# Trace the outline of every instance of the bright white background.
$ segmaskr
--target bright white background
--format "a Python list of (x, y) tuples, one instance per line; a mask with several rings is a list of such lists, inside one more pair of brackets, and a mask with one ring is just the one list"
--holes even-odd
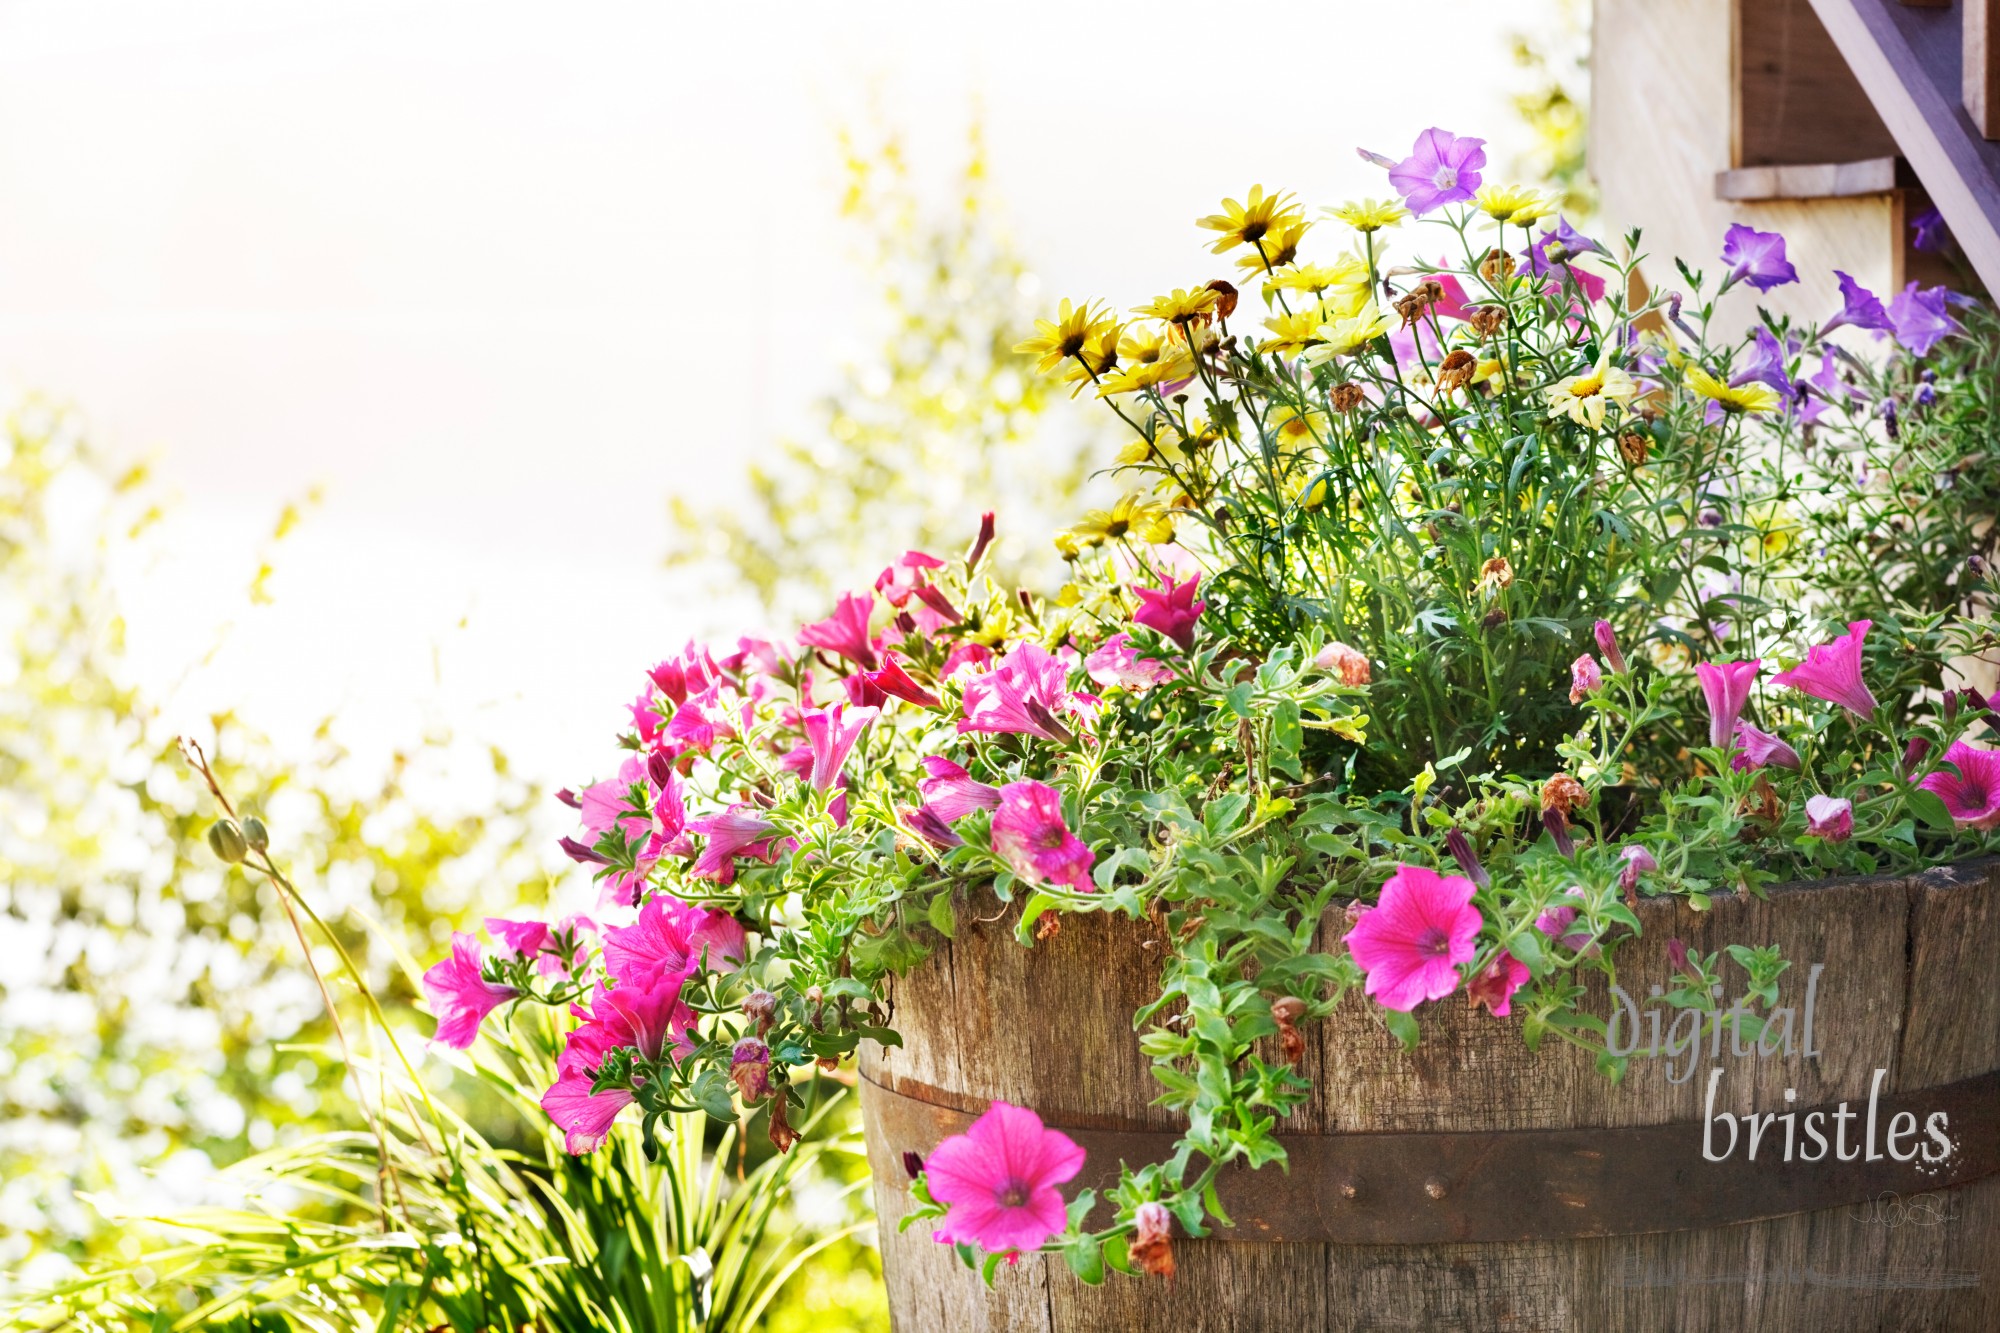
[[(1314, 205), (1386, 189), (1354, 145), (1400, 155), (1427, 124), (1486, 136), (1498, 165), (1523, 147), (1505, 35), (1542, 20), (1544, 6), (1433, 0), (1293, 6), (1147, 5), (329, 3), (0, 1), (0, 383), (78, 404), (105, 450), (153, 460), (177, 501), (147, 560), (121, 572), (140, 671), (191, 723), (227, 704), (286, 740), (332, 712), (350, 743), (380, 750), (435, 722), (506, 745), (527, 772), (555, 783), (594, 775), (641, 670), (703, 616), (661, 571), (668, 494), (725, 500), (746, 456), (798, 426), (842, 360), (867, 354), (869, 293), (854, 283), (836, 210), (834, 125), (878, 105), (907, 135), (918, 172), (943, 183), (958, 164), (970, 105), (982, 101), (1000, 196), (1046, 293), (1138, 300), (1227, 270), (1203, 253), (1192, 219), (1255, 182), (1298, 190)], [(279, 507), (321, 483), (326, 501), (280, 552), (274, 606), (248, 613), (244, 593)]]

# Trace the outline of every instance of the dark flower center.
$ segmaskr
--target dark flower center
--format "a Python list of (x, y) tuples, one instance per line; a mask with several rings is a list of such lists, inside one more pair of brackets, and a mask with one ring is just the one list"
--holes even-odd
[(1021, 1207), (1027, 1204), (1029, 1197), (1029, 1190), (1025, 1184), (1017, 1180), (1010, 1180), (998, 1196), (999, 1203), (1005, 1207)]
[(1418, 952), (1427, 957), (1443, 957), (1449, 954), (1449, 939), (1441, 927), (1433, 926), (1425, 930), (1417, 939), (1416, 946)]

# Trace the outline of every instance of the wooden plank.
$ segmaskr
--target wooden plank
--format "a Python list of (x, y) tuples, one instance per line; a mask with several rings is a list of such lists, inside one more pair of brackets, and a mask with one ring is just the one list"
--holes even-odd
[(1732, 167), (1845, 162), (1894, 155), (1894, 139), (1845, 63), (1807, 0), (1734, 0), (1731, 7), (1733, 28)]
[(1897, 188), (1897, 159), (1893, 156), (1848, 162), (1771, 166), (1740, 167), (1718, 172), (1715, 177), (1716, 198), (1727, 200), (1823, 199), (1885, 194)]
[(2000, 139), (2000, 0), (1966, 0), (1962, 32), (1963, 49), (1962, 58), (1963, 95), (1966, 110), (1978, 132), (1989, 140)]
[(1814, 8), (1980, 277), (1989, 290), (2000, 290), (2000, 144), (1984, 138), (1963, 107), (1962, 30), (1958, 19), (1946, 11), (1910, 8), (1892, 0), (1811, 0)]

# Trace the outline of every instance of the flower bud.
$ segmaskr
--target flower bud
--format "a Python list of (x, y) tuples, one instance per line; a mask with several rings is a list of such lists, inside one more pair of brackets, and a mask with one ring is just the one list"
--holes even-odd
[(244, 833), (234, 820), (225, 818), (211, 825), (207, 833), (207, 840), (214, 854), (225, 862), (233, 864), (242, 862), (248, 854), (249, 848)]
[(1815, 795), (1807, 799), (1805, 807), (1808, 822), (1806, 834), (1834, 843), (1845, 841), (1851, 836), (1853, 829), (1852, 805), (1849, 800), (1821, 795)]
[(558, 790), (555, 794), (559, 802), (573, 809), (581, 809), (581, 801), (570, 788), (565, 787)]
[(1942, 707), (1942, 718), (1948, 724), (1954, 722), (1958, 713), (1959, 697), (1957, 690), (1948, 690), (1943, 694)]
[(990, 511), (983, 514), (977, 536), (973, 545), (966, 556), (968, 574), (976, 570), (995, 537), (995, 513)]
[(1600, 619), (1595, 622), (1593, 633), (1597, 646), (1605, 661), (1615, 675), (1625, 675), (1629, 668), (1616, 637), (1615, 631), (1608, 620)]
[(1444, 835), (1447, 848), (1466, 875), (1482, 888), (1490, 885), (1490, 877), (1479, 861), (1467, 835), (1460, 828), (1452, 828)]
[(1671, 966), (1676, 970), (1684, 973), (1696, 981), (1700, 980), (1700, 971), (1690, 963), (1687, 944), (1677, 938), (1669, 938), (1665, 945), (1665, 951)]
[(913, 1150), (904, 1150), (901, 1155), (901, 1163), (910, 1179), (915, 1180), (922, 1172), (924, 1168), (923, 1158)]
[(759, 988), (742, 1001), (742, 1010), (755, 1026), (757, 1035), (761, 1037), (768, 1032), (774, 1020), (777, 1008), (777, 999), (770, 991)]
[(663, 790), (668, 786), (673, 776), (674, 764), (672, 758), (663, 752), (655, 751), (647, 756), (647, 775), (655, 790)]
[(263, 822), (255, 816), (246, 816), (241, 823), (242, 832), (250, 850), (261, 853), (268, 849), (269, 843), (268, 832)]
[(1902, 768), (1906, 775), (1914, 772), (1922, 763), (1931, 748), (1931, 740), (1920, 735), (1911, 738), (1907, 744), (1902, 759)]

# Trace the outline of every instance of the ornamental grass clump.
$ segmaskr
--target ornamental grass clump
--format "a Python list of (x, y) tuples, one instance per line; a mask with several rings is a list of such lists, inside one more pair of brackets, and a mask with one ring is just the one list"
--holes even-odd
[[(1713, 315), (1797, 280), (1782, 236), (1732, 227), (1707, 273), (1647, 260), (1654, 293), (1638, 281), (1641, 239), (1587, 236), (1538, 191), (1487, 181), (1481, 142), (1428, 129), (1405, 160), (1373, 155), (1399, 197), (1320, 209), (1258, 187), (1203, 220), (1210, 251), (1173, 291), (1128, 309), (1066, 300), (1020, 349), (1122, 422), (1127, 443), (1103, 463), (1127, 493), (1054, 537), (1070, 573), (1060, 588), (1008, 587), (987, 566), (994, 519), (969, 520), (963, 557), (908, 552), (788, 639), (689, 647), (641, 674), (617, 776), (584, 790), (568, 852), (599, 880), (608, 928), (565, 925), (546, 969), (516, 940), (458, 944), (437, 978), (442, 1040), (538, 1001), (572, 1014), (545, 1107), (581, 1152), (629, 1110), (644, 1126), (696, 1106), (723, 1120), (764, 1113), (772, 1140), (788, 1147), (805, 1071), (846, 1061), (864, 1039), (897, 1045), (883, 984), (954, 933), (962, 909), (1009, 913), (1024, 948), (1076, 911), (1161, 919), (1161, 979), (1138, 1038), (1186, 1135), (1169, 1161), (1125, 1163), (1114, 1189), (1058, 1200), (1082, 1153), (1029, 1109), (1003, 1106), (911, 1168), (918, 1224), (986, 1270), (1036, 1247), (1062, 1252), (1079, 1275), (1173, 1272), (1172, 1239), (1225, 1224), (1209, 1187), (1224, 1166), (1283, 1163), (1278, 1124), (1307, 1097), (1301, 1031), (1343, 1004), (1362, 1005), (1412, 1047), (1427, 1005), (1464, 1003), (1624, 1072), (1581, 1000), (1580, 973), (1609, 972), (1647, 897), (1757, 893), (1776, 879), (1909, 868), (1985, 849), (2000, 809), (1985, 672), (1999, 337), (1990, 310), (1937, 288), (1880, 298), (1843, 277), (1844, 308), (1816, 326), (1762, 315), (1745, 338), (1717, 340)], [(1727, 951), (1765, 998), (1788, 962), (1756, 940)], [(1709, 959), (1680, 949), (1693, 982), (1673, 998), (1715, 1024)]]

